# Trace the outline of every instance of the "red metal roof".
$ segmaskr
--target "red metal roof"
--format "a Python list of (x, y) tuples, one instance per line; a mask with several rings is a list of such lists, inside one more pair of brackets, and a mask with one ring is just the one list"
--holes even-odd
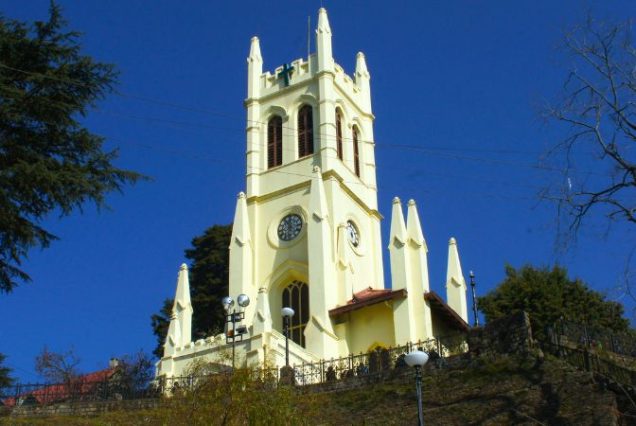
[(404, 298), (407, 294), (406, 290), (373, 289), (370, 287), (354, 294), (352, 298), (346, 304), (330, 310), (329, 313), (332, 317), (357, 310), (362, 308), (388, 300), (392, 300), (398, 298)]
[[(74, 379), (68, 384), (55, 384), (41, 387), (35, 390), (23, 393), (17, 396), (17, 399), (33, 398), (39, 404), (44, 404), (62, 401), (71, 396), (80, 396), (92, 392), (97, 384), (105, 382), (109, 380), (117, 370), (116, 368), (109, 368), (80, 376)], [(16, 403), (16, 396), (2, 400), (5, 406), (14, 406)]]
[(429, 301), (432, 310), (437, 312), (441, 316), (445, 318), (451, 325), (464, 331), (468, 331), (470, 327), (438, 294), (433, 291), (430, 291), (424, 294), (425, 300)]

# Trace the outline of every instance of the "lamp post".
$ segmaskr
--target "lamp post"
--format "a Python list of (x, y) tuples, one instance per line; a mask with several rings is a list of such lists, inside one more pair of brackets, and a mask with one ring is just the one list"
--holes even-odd
[(285, 346), (285, 366), (289, 368), (289, 327), (291, 318), (294, 316), (295, 312), (292, 308), (288, 307), (283, 307), (281, 310), (281, 314), (284, 320), (284, 324)]
[(471, 270), (469, 274), (470, 276), (470, 283), (472, 291), (473, 313), (474, 311), (474, 323), (475, 327), (479, 327), (479, 321), (477, 311), (476, 299), (475, 286), (475, 275), (473, 271)]
[(426, 364), (429, 358), (428, 353), (418, 350), (416, 350), (409, 353), (405, 356), (405, 361), (407, 365), (415, 368), (416, 374), (416, 389), (418, 404), (418, 422), (419, 426), (424, 426), (423, 417), (422, 402), (421, 385), (422, 375), (421, 371), (422, 367)]
[[(244, 311), (238, 311), (232, 307), (234, 307), (234, 301), (232, 297), (227, 296), (222, 299), (222, 303), (226, 314), (226, 344), (232, 342), (232, 368), (235, 369), (235, 341), (238, 336), (242, 341), (242, 336), (247, 332), (247, 328), (244, 326), (237, 327), (236, 324), (241, 322), (244, 318)], [(250, 302), (249, 297), (245, 294), (240, 294), (237, 298), (237, 303), (240, 308), (244, 308), (248, 306)], [(233, 324), (231, 330), (229, 328), (229, 323)]]

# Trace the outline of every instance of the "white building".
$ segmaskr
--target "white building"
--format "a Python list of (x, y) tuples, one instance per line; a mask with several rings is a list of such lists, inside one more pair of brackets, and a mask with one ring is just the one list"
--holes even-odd
[[(392, 287), (385, 289), (380, 224), (382, 217), (378, 211), (370, 76), (363, 53), (358, 53), (353, 77), (348, 76), (332, 57), (332, 33), (325, 9), (320, 9), (316, 34), (316, 53), (277, 68), (273, 73), (264, 72), (258, 37), (252, 37), (248, 61), (247, 108), (247, 149), (246, 192), (238, 195), (230, 248), (230, 273), (229, 292), (232, 298), (244, 293), (252, 301), (244, 310), (246, 333), (236, 347), (239, 363), (284, 365), (285, 352), (281, 308), (288, 304), (296, 311), (291, 324), (290, 363), (307, 362), (423, 340), (467, 329), (466, 285), (462, 272), (455, 240), (450, 239), (447, 284), (447, 304), (429, 288), (426, 242), (422, 232), (415, 201), (408, 202), (406, 223), (399, 198), (393, 200), (389, 247)], [(169, 377), (181, 375), (195, 358), (222, 363), (227, 350), (225, 335), (213, 336), (193, 342), (191, 338), (192, 307), (190, 301), (187, 266), (182, 265), (179, 275), (173, 313), (162, 359), (158, 362), (158, 375)]]

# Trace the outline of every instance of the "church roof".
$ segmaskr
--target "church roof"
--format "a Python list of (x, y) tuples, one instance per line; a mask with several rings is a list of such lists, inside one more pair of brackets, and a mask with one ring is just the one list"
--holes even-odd
[(432, 312), (433, 312), (441, 317), (449, 324), (464, 331), (468, 331), (469, 325), (434, 291), (430, 291), (424, 294), (424, 298), (429, 302)]
[(7, 398), (2, 401), (5, 406), (15, 406), (17, 401), (29, 399), (33, 402), (40, 404), (45, 404), (57, 402), (65, 400), (72, 396), (76, 397), (91, 393), (95, 390), (96, 386), (109, 380), (117, 370), (115, 367), (106, 369), (79, 376), (79, 377), (72, 379), (70, 384), (54, 384), (38, 388), (32, 391), (26, 392), (21, 394), (16, 397)]
[(357, 310), (362, 308), (389, 300), (406, 297), (407, 293), (405, 289), (398, 290), (380, 289), (373, 289), (371, 287), (356, 293), (354, 293), (353, 298), (349, 300), (346, 304), (330, 310), (328, 314), (332, 317)]

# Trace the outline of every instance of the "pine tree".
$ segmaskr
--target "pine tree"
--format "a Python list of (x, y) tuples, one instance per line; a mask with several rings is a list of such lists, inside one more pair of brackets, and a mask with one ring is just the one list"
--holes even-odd
[[(186, 258), (191, 261), (190, 276), (191, 300), (194, 312), (193, 319), (193, 331), (192, 335), (195, 339), (215, 334), (223, 330), (225, 316), (221, 302), (222, 298), (228, 294), (229, 270), (229, 248), (232, 229), (231, 225), (215, 225), (207, 229), (201, 236), (195, 237), (192, 241), (192, 247), (184, 251)], [(160, 358), (163, 354), (163, 348), (168, 328), (173, 305), (173, 299), (166, 299), (160, 311), (151, 317), (152, 327), (158, 343), (152, 354)]]
[(77, 33), (64, 30), (65, 22), (57, 5), (51, 2), (49, 21), (28, 24), (0, 16), (0, 292), (10, 292), (21, 281), (29, 280), (28, 274), (19, 267), (31, 248), (38, 247), (46, 248), (57, 237), (42, 227), (41, 221), (54, 211), (64, 216), (82, 207), (88, 200), (100, 207), (105, 205), (105, 195), (114, 190), (120, 191), (126, 183), (133, 183), (141, 177), (138, 173), (116, 168), (111, 164), (117, 157), (117, 151), (103, 151), (104, 138), (90, 132), (81, 122), (92, 106), (111, 92), (117, 75), (112, 65), (101, 63), (81, 53)]

